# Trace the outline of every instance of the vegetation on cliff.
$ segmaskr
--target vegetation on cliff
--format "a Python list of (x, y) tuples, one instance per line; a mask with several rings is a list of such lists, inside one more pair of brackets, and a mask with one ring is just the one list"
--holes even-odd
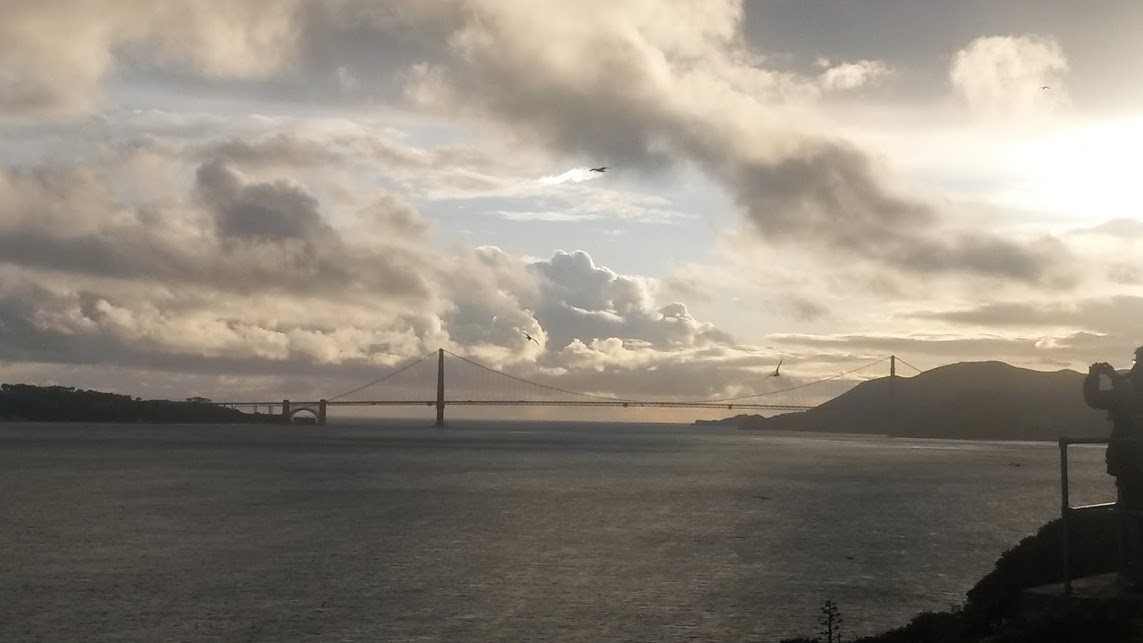
[(0, 420), (21, 421), (78, 422), (203, 423), (238, 423), (275, 421), (275, 416), (260, 414), (250, 414), (210, 404), (203, 398), (182, 402), (162, 400), (144, 400), (125, 395), (78, 389), (60, 386), (38, 386), (23, 384), (0, 384)]
[[(1025, 589), (1061, 582), (1063, 578), (1062, 555), (1063, 522), (1057, 519), (1046, 524), (1035, 534), (1024, 539), (998, 559), (993, 570), (969, 590), (961, 607), (947, 611), (921, 613), (906, 625), (875, 636), (853, 639), (857, 643), (963, 643), (985, 641), (996, 643), (1010, 643), (1098, 641), (1112, 643), (1119, 641), (1140, 641), (1139, 626), (1119, 617), (1085, 611), (1032, 614), (1021, 613), (1021, 594)], [(1116, 526), (1109, 515), (1094, 515), (1072, 522), (1072, 574), (1081, 577), (1114, 571), (1117, 564)], [(788, 639), (782, 643), (812, 643), (823, 639)]]

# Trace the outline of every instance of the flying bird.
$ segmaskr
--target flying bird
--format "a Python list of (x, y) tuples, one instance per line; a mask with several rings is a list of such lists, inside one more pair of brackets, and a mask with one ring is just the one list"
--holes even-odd
[(1052, 88), (1049, 86), (1041, 86), (1040, 89), (1043, 90), (1048, 90)]
[(784, 356), (783, 358), (780, 358), (779, 362), (776, 367), (775, 370), (772, 375), (774, 377), (779, 377), (780, 375), (780, 368), (784, 360)]
[(593, 168), (589, 168), (591, 172), (603, 173), (609, 168), (606, 166), (600, 166), (602, 167)]
[(524, 334), (526, 338), (526, 340), (529, 340), (535, 342), (539, 347), (539, 342), (533, 337), (529, 334), (525, 332)]

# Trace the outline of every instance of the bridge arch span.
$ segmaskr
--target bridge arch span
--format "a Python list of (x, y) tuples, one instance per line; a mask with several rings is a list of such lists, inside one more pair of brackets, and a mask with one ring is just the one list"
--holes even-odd
[(316, 424), (321, 425), (326, 424), (327, 414), (327, 401), (323, 399), (316, 402), (297, 402), (293, 403), (289, 400), (283, 400), (282, 407), (282, 417), (284, 422), (288, 424), (295, 424), (297, 414), (304, 411), (313, 414)]

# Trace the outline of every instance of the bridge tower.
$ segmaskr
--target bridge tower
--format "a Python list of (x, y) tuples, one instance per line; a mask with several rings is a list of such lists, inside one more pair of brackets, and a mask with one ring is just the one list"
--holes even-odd
[(318, 409), (316, 421), (318, 425), (326, 425), (327, 407), (328, 403), (326, 399), (320, 399), (318, 405)]
[(894, 435), (897, 434), (897, 402), (896, 387), (897, 383), (896, 364), (896, 356), (891, 354), (890, 359), (889, 403), (888, 413), (889, 417), (889, 432)]
[(436, 412), (436, 420), (434, 424), (434, 428), (443, 428), (446, 426), (444, 418), (444, 410), (445, 406), (444, 395), (444, 349), (438, 349), (438, 366), (437, 389)]
[(284, 423), (290, 424), (291, 420), (291, 411), (290, 400), (286, 399), (282, 401), (282, 411), (281, 415), (283, 424)]

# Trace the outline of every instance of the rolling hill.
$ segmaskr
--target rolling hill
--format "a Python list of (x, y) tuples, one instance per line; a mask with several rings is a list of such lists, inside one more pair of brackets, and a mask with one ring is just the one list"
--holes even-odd
[[(895, 393), (889, 377), (864, 382), (842, 395), (811, 410), (766, 418), (759, 416), (740, 416), (719, 422), (750, 430), (780, 430), (883, 434), (906, 437), (1017, 440), (1054, 440), (1061, 436), (1106, 436), (1111, 429), (1104, 412), (1086, 407), (1081, 390), (1084, 374), (1069, 370), (1050, 372), (1035, 371), (991, 361), (958, 363), (933, 369), (910, 378), (897, 377)], [(894, 414), (890, 401), (894, 396), (896, 401)]]

